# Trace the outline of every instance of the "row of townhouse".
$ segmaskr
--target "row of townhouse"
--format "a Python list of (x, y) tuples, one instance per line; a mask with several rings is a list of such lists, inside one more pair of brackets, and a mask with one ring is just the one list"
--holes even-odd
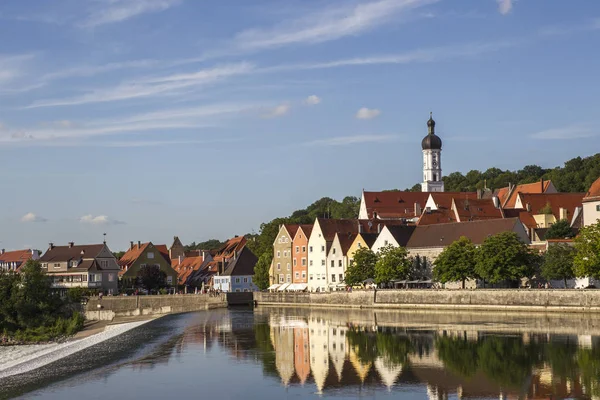
[(438, 192), (363, 192), (359, 218), (342, 220), (317, 218), (313, 224), (305, 225), (282, 224), (273, 244), (273, 259), (270, 269), (270, 290), (294, 290), (327, 291), (343, 288), (346, 269), (352, 262), (354, 253), (361, 247), (367, 247), (376, 252), (388, 244), (406, 247), (412, 256), (419, 256), (428, 261), (429, 271), (423, 279), (431, 279), (431, 264), (444, 248), (462, 236), (468, 237), (476, 245), (481, 244), (488, 236), (507, 231), (513, 231), (526, 243), (532, 245), (547, 245), (544, 235), (552, 224), (560, 220), (567, 220), (575, 233), (582, 226), (594, 224), (600, 217), (600, 178), (587, 193), (558, 193), (551, 181), (543, 181), (531, 184), (511, 186), (493, 192), (487, 191), (460, 193)]
[(30, 259), (39, 261), (44, 271), (50, 276), (52, 287), (58, 290), (65, 290), (75, 287), (99, 290), (107, 294), (117, 294), (119, 290), (119, 280), (123, 289), (132, 289), (136, 287), (138, 274), (145, 268), (157, 268), (165, 273), (167, 286), (182, 288), (183, 291), (214, 288), (226, 292), (254, 291), (258, 289), (254, 283), (254, 266), (258, 259), (246, 246), (246, 238), (236, 236), (225, 243), (221, 248), (214, 251), (199, 250), (187, 251), (176, 236), (170, 249), (165, 245), (156, 245), (151, 242), (131, 242), (126, 252), (118, 260), (105, 243), (98, 244), (76, 245), (73, 241), (64, 246), (56, 246), (51, 242), (46, 252), (40, 257), (36, 250), (0, 251), (0, 270), (19, 272), (23, 265)]

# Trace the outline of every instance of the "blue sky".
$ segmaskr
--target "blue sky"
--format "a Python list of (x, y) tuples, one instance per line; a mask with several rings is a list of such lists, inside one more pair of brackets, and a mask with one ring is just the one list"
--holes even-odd
[(304, 207), (324, 195), (339, 199), (368, 190), (409, 187), (421, 180), (421, 142), (431, 110), (443, 141), (443, 173), (493, 167), (516, 169), (531, 163), (554, 167), (573, 157), (593, 155), (600, 147), (597, 125), (600, 18), (600, 1), (501, 0), (288, 0), (207, 0), (3, 0), (0, 4), (0, 172), (2, 197), (0, 204), (0, 246), (7, 249), (29, 247), (46, 248), (48, 242), (99, 242), (105, 231), (112, 250), (124, 249), (131, 239), (169, 244), (175, 234), (185, 243), (258, 231), (260, 223)]

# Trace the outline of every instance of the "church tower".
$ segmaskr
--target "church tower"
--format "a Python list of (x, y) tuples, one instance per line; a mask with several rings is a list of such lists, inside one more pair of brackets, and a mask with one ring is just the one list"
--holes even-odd
[(435, 134), (435, 122), (432, 117), (432, 113), (430, 113), (430, 117), (427, 123), (428, 129), (428, 134), (422, 141), (423, 163), (423, 175), (422, 192), (444, 192), (444, 183), (442, 180), (441, 155), (442, 143), (441, 139)]

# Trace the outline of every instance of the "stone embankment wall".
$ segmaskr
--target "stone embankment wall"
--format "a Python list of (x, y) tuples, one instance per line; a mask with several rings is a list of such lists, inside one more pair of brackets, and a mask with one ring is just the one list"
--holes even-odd
[(122, 317), (146, 315), (155, 315), (170, 314), (205, 310), (213, 308), (227, 307), (227, 300), (225, 295), (214, 297), (205, 294), (199, 295), (193, 295), (171, 295), (114, 297), (106, 296), (101, 300), (96, 297), (90, 299), (84, 308), (86, 319), (91, 320), (112, 320), (116, 317)]
[(318, 293), (280, 293), (254, 292), (254, 299), (258, 305), (285, 305), (321, 307), (400, 309), (460, 310), (521, 311), (593, 312), (600, 312), (600, 290), (528, 290), (479, 289), (475, 290), (388, 290)]

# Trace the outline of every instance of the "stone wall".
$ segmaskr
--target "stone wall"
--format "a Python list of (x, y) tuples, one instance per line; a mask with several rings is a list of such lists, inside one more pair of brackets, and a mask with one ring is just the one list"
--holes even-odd
[(391, 290), (315, 293), (277, 293), (255, 292), (254, 299), (258, 305), (300, 305), (322, 307), (346, 307), (392, 309), (456, 310), (460, 309), (500, 311), (547, 311), (570, 312), (600, 312), (600, 290), (530, 290), (478, 289), (476, 290)]
[(197, 311), (213, 308), (227, 307), (227, 303), (226, 296), (212, 297), (208, 295), (193, 295), (169, 295), (147, 296), (116, 296), (112, 297), (108, 296), (103, 297), (102, 300), (96, 297), (89, 300), (85, 307), (85, 315), (87, 320), (111, 320), (117, 317), (122, 317), (146, 315), (156, 315)]

